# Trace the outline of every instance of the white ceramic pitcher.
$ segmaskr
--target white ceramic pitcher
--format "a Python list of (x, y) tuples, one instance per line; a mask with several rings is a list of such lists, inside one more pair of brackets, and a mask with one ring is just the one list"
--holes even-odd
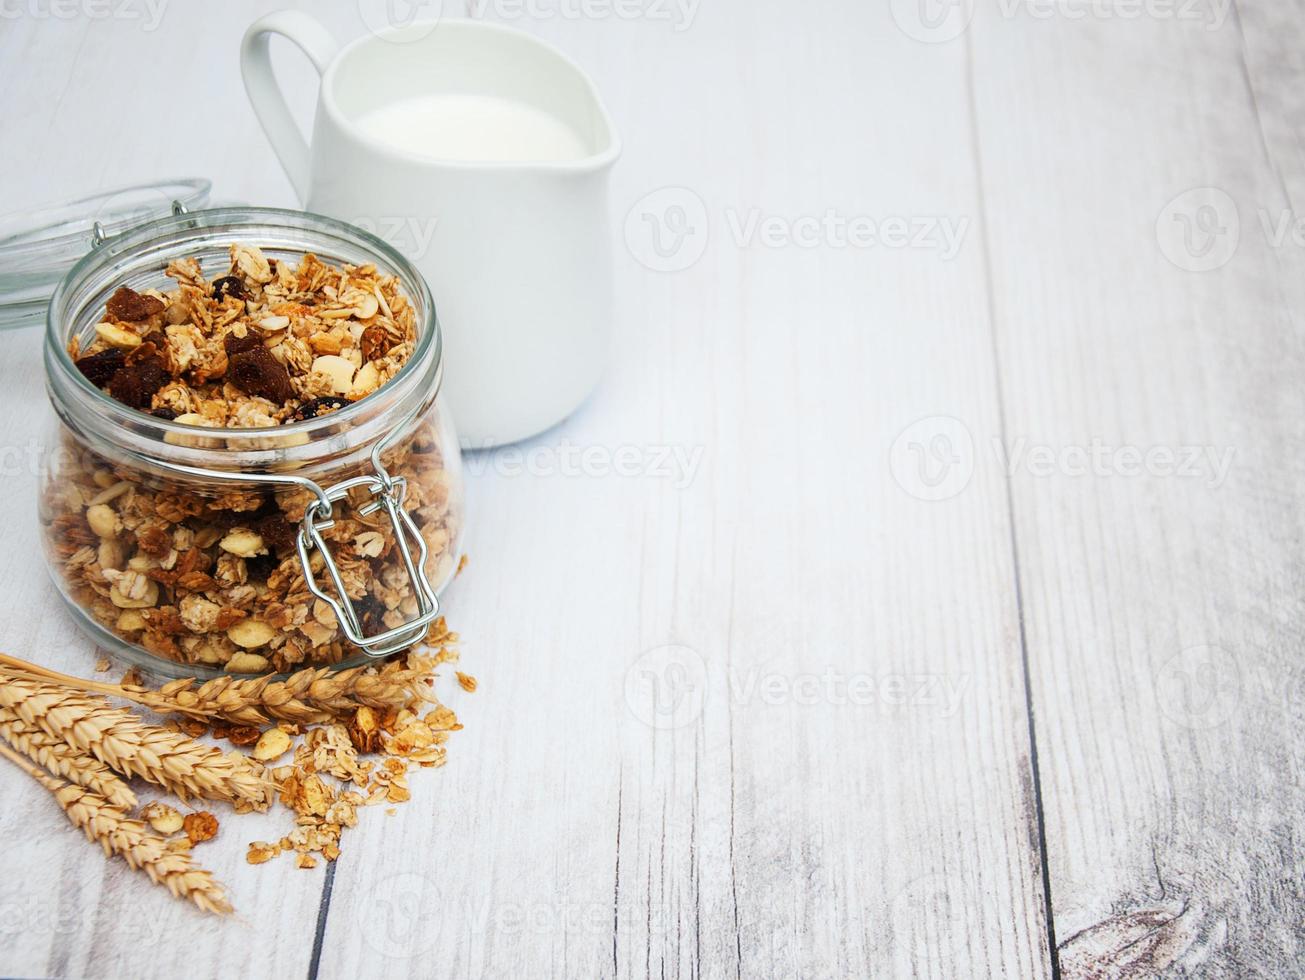
[[(443, 20), (365, 36), (341, 48), (325, 28), (305, 13), (284, 10), (253, 23), (242, 41), (241, 68), (252, 105), (305, 208), (371, 229), (407, 254), (429, 281), (444, 334), (447, 366), (444, 382), (464, 446), (478, 448), (517, 441), (550, 427), (575, 410), (596, 385), (606, 360), (611, 318), (611, 238), (607, 202), (607, 174), (620, 152), (619, 138), (589, 76), (557, 50), (518, 30), (466, 20)], [(555, 162), (515, 161), (459, 162), (399, 149), (359, 129), (358, 118), (398, 100), (426, 94), (471, 94), (513, 99), (564, 123), (580, 138), (585, 156)], [(271, 34), (282, 34), (303, 50), (322, 76), (311, 143), (306, 145), (273, 76), (267, 45)]]

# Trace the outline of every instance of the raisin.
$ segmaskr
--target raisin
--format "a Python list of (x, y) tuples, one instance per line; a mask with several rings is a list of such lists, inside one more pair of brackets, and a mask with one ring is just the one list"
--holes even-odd
[(350, 399), (340, 396), (325, 396), (312, 399), (305, 402), (296, 409), (292, 417), (293, 421), (305, 421), (344, 407), (352, 403)]
[(384, 604), (375, 596), (369, 592), (360, 599), (354, 601), (354, 608), (366, 635), (373, 635), (385, 629), (383, 618), (387, 610)]
[(159, 359), (153, 359), (126, 366), (118, 370), (109, 381), (109, 392), (112, 397), (126, 405), (139, 409), (148, 409), (155, 393), (171, 379)]
[(163, 303), (156, 298), (142, 295), (126, 286), (120, 286), (106, 303), (106, 312), (116, 320), (128, 322), (138, 322), (162, 312), (165, 308)]
[(226, 378), (247, 394), (268, 399), (274, 403), (281, 404), (297, 397), (286, 369), (264, 345), (260, 344), (230, 357)]
[(223, 339), (223, 344), (228, 357), (250, 350), (262, 345), (262, 341), (251, 333), (247, 332), (244, 336), (238, 336), (234, 333), (227, 333)]
[(148, 414), (161, 419), (171, 421), (178, 418), (178, 413), (169, 407), (164, 406), (152, 410)]
[(225, 276), (214, 281), (212, 289), (212, 298), (220, 301), (226, 296), (232, 296), (241, 300), (247, 299), (247, 295), (242, 280), (234, 276)]
[(256, 522), (253, 529), (263, 538), (265, 544), (274, 549), (280, 549), (293, 545), (297, 529), (287, 521), (283, 514), (277, 512), (261, 519)]
[(125, 356), (122, 350), (115, 348), (110, 348), (97, 353), (80, 358), (75, 362), (76, 366), (89, 381), (98, 388), (103, 388), (117, 371), (125, 365)]
[(245, 563), (248, 581), (264, 582), (279, 565), (279, 560), (272, 554), (260, 555), (245, 559)]

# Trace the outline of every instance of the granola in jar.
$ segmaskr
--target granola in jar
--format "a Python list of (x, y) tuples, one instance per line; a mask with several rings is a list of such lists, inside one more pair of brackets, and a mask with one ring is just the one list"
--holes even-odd
[[(357, 656), (332, 607), (310, 591), (297, 545), (300, 523), (316, 495), (309, 487), (241, 483), (242, 471), (300, 475), (322, 487), (370, 472), (366, 445), (384, 431), (383, 468), (402, 485), (402, 507), (427, 547), (426, 571), (432, 583), (445, 583), (455, 569), (461, 521), (458, 445), (434, 394), (413, 381), (402, 396), (419, 407), (390, 421), (382, 410), (358, 414), (384, 395), (418, 348), (422, 308), (408, 296), (399, 277), (368, 263), (331, 262), (309, 251), (278, 259), (245, 242), (229, 246), (227, 267), (206, 270), (194, 256), (174, 256), (164, 267), (173, 288), (117, 288), (65, 344), (71, 370), (80, 374), (104, 399), (158, 427), (163, 448), (190, 456), (193, 479), (153, 460), (152, 450), (126, 452), (71, 425), (62, 411), (58, 453), (42, 484), (41, 515), (47, 556), (64, 597), (86, 618), (127, 647), (200, 669), (247, 673), (338, 663)], [(336, 504), (321, 531), (364, 636), (372, 636), (413, 621), (419, 605), (392, 522), (361, 487)], [(318, 585), (330, 581), (321, 552), (313, 549), (309, 566)], [(232, 470), (228, 479), (205, 479), (208, 466)]]

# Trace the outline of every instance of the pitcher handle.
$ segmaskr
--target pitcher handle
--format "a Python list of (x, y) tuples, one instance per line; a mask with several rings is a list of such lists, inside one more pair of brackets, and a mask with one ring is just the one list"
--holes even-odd
[(287, 10), (270, 14), (253, 23), (245, 33), (241, 47), (241, 73), (253, 109), (302, 204), (306, 203), (309, 190), (310, 162), (309, 148), (291, 113), (287, 102), (275, 79), (269, 56), (269, 37), (277, 33), (291, 41), (306, 54), (320, 76), (324, 73), (338, 51), (337, 41), (318, 21), (304, 12)]

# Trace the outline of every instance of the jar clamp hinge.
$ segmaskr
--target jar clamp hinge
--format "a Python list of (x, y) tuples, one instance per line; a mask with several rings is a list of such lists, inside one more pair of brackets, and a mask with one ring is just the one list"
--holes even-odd
[[(430, 550), (415, 523), (403, 507), (407, 484), (404, 477), (391, 477), (381, 462), (381, 454), (397, 433), (407, 428), (401, 423), (373, 447), (371, 455), (372, 472), (324, 488), (306, 477), (265, 473), (242, 473), (238, 475), (138, 456), (142, 463), (202, 479), (292, 486), (310, 491), (316, 498), (307, 505), (295, 542), (306, 584), (311, 593), (331, 608), (346, 639), (369, 657), (380, 658), (402, 651), (420, 640), (440, 612), (439, 598), (425, 568)], [(394, 530), (395, 542), (418, 605), (415, 617), (381, 633), (366, 636), (360, 616), (348, 594), (346, 583), (322, 533), (333, 526), (333, 505), (361, 486), (374, 498), (358, 507), (360, 517), (384, 510)], [(320, 554), (335, 595), (321, 587), (311, 565), (313, 552)]]

